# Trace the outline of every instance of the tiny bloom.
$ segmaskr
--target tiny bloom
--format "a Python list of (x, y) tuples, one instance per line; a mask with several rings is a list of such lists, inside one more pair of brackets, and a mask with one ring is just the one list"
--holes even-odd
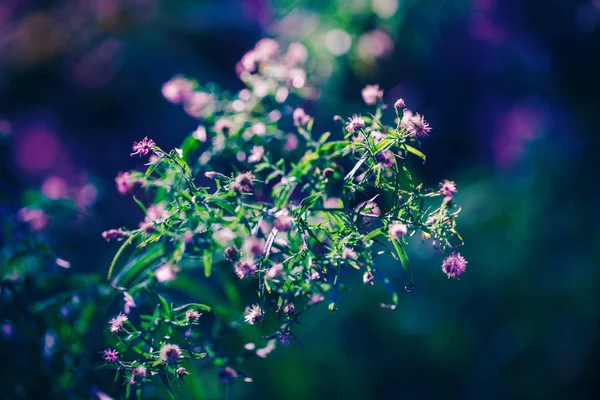
[(307, 114), (303, 108), (296, 108), (293, 112), (293, 120), (295, 125), (298, 126), (303, 126), (307, 125), (310, 120), (311, 116)]
[(291, 229), (292, 224), (294, 220), (290, 213), (288, 209), (284, 209), (279, 211), (275, 214), (274, 227), (280, 231), (287, 231)]
[(288, 151), (292, 151), (296, 149), (298, 146), (299, 141), (296, 135), (291, 133), (287, 133), (285, 137), (285, 141), (284, 150)]
[(263, 38), (258, 41), (255, 46), (254, 49), (256, 59), (262, 62), (266, 62), (276, 57), (279, 53), (279, 44), (274, 39), (268, 38)]
[(229, 384), (233, 382), (233, 380), (237, 378), (238, 376), (237, 372), (232, 368), (228, 366), (223, 368), (219, 371), (218, 376), (220, 381), (225, 384)]
[(342, 250), (342, 259), (351, 259), (356, 258), (356, 254), (353, 248), (345, 247)]
[(390, 150), (385, 150), (377, 153), (376, 152), (375, 158), (378, 164), (379, 168), (389, 168), (393, 167), (394, 163), (394, 155), (392, 151)]
[(181, 367), (177, 369), (176, 372), (179, 376), (182, 376), (189, 375), (189, 373), (185, 368)]
[(207, 135), (205, 127), (201, 125), (199, 125), (195, 131), (194, 130), (193, 136), (195, 139), (201, 142), (206, 142), (207, 140)]
[(407, 131), (411, 136), (416, 137), (424, 137), (428, 135), (432, 128), (429, 125), (425, 120), (423, 116), (417, 113), (410, 118), (410, 122), (408, 125)]
[(457, 193), (457, 189), (455, 184), (453, 181), (445, 180), (444, 181), (440, 183), (440, 188), (438, 192), (444, 196), (452, 198), (454, 193)]
[(402, 237), (408, 233), (408, 228), (406, 224), (398, 223), (394, 223), (389, 226), (389, 235), (397, 239), (401, 239)]
[(373, 274), (369, 271), (368, 271), (364, 273), (363, 278), (363, 283), (365, 284), (369, 284), (373, 285), (374, 283), (374, 278)]
[(263, 242), (259, 239), (253, 236), (248, 238), (244, 241), (243, 248), (244, 253), (248, 254), (249, 255), (251, 254), (255, 256), (259, 256), (263, 254), (264, 250)]
[(113, 333), (118, 333), (121, 329), (122, 328), (124, 323), (128, 320), (128, 318), (125, 314), (121, 313), (119, 313), (119, 314), (111, 319), (108, 323), (110, 327), (110, 331)]
[(269, 269), (266, 273), (266, 277), (272, 279), (273, 279), (281, 274), (281, 272), (283, 269), (283, 265), (280, 263), (276, 264), (275, 264), (271, 267)]
[(186, 320), (189, 322), (197, 322), (202, 314), (196, 310), (194, 309), (188, 309), (186, 312)]
[(215, 122), (214, 129), (215, 131), (219, 133), (228, 134), (231, 129), (232, 129), (233, 125), (231, 121), (227, 119), (221, 118)]
[(126, 314), (129, 314), (132, 308), (135, 308), (136, 306), (135, 302), (133, 298), (129, 293), (125, 291), (124, 294), (124, 310)]
[(237, 175), (234, 181), (231, 185), (232, 189), (240, 193), (250, 193), (254, 191), (254, 182), (255, 176), (250, 172), (245, 172)]
[(244, 348), (249, 351), (253, 351), (256, 347), (257, 346), (253, 343), (248, 343), (244, 345)]
[(376, 144), (377, 143), (378, 143), (387, 136), (386, 134), (381, 132), (382, 131), (373, 131), (371, 132), (371, 136)]
[(310, 303), (314, 305), (324, 300), (324, 296), (320, 293), (315, 293), (311, 295)]
[(118, 192), (123, 195), (126, 194), (132, 190), (134, 186), (134, 182), (129, 172), (119, 172), (115, 178), (115, 182), (117, 187)]
[(168, 344), (168, 343), (164, 345), (160, 351), (160, 357), (163, 361), (168, 362), (172, 362), (176, 361), (182, 357), (182, 353), (180, 347), (174, 344)]
[(245, 259), (237, 262), (234, 268), (236, 275), (241, 279), (242, 279), (249, 275), (252, 276), (256, 273), (257, 268), (255, 264), (252, 259)]
[(175, 280), (177, 276), (176, 273), (176, 267), (174, 266), (170, 263), (166, 263), (161, 266), (155, 271), (155, 275), (158, 282), (166, 282), (170, 281)]
[(312, 269), (311, 271), (310, 278), (312, 280), (318, 280), (320, 278), (320, 274), (316, 269)]
[(235, 261), (239, 259), (239, 253), (237, 249), (233, 246), (230, 246), (225, 249), (224, 254), (224, 258), (228, 261)]
[(379, 85), (367, 85), (362, 89), (361, 94), (364, 100), (367, 105), (371, 105), (375, 104), (383, 98), (383, 90), (380, 89)]
[(273, 339), (274, 340), (270, 340), (264, 348), (261, 348), (256, 350), (256, 355), (261, 358), (266, 358), (275, 348), (275, 340)]
[(147, 137), (146, 137), (139, 142), (134, 142), (134, 143), (132, 147), (133, 153), (131, 153), (132, 157), (134, 155), (146, 156), (151, 151), (153, 146), (155, 146), (155, 142)]
[(186, 244), (190, 244), (192, 242), (193, 238), (193, 232), (188, 230), (184, 234), (184, 240)]
[(286, 330), (283, 330), (278, 333), (277, 339), (280, 344), (284, 346), (288, 346), (291, 342), (291, 336), (290, 332)]
[(403, 112), (402, 118), (400, 122), (400, 127), (405, 130), (408, 130), (411, 123), (411, 120), (414, 114), (413, 114), (411, 110), (407, 109), (404, 109)]
[(248, 162), (251, 163), (256, 163), (260, 161), (264, 155), (264, 148), (261, 146), (253, 146), (250, 156), (248, 158)]
[(126, 235), (126, 233), (123, 229), (119, 228), (117, 229), (110, 229), (102, 233), (102, 238), (109, 242), (112, 240), (116, 240), (119, 241), (123, 239)]
[(329, 167), (328, 167), (324, 169), (323, 172), (324, 177), (329, 178), (331, 178), (334, 174), (334, 169)]
[(264, 135), (266, 132), (267, 131), (266, 126), (264, 123), (257, 123), (253, 125), (251, 129), (251, 132), (256, 135)]
[(359, 130), (365, 127), (365, 122), (362, 116), (355, 114), (353, 116), (349, 118), (348, 122), (346, 125), (346, 130), (350, 133), (354, 133)]
[(48, 215), (42, 210), (37, 209), (33, 209), (25, 207), (19, 210), (18, 215), (19, 219), (23, 222), (27, 223), (32, 230), (37, 231), (43, 229), (47, 224), (49, 219)]
[(183, 150), (179, 148), (175, 148), (175, 153), (180, 157), (178, 158), (183, 158)]
[(253, 304), (251, 307), (247, 307), (244, 313), (244, 318), (247, 323), (251, 325), (254, 325), (257, 321), (261, 321), (263, 318), (262, 311), (261, 307), (257, 304)]
[(144, 366), (138, 366), (132, 370), (132, 375), (130, 381), (131, 384), (133, 384), (141, 382), (146, 376), (147, 372), (147, 368)]
[(206, 178), (210, 179), (214, 179), (216, 177), (217, 173), (218, 172), (212, 171), (206, 171), (208, 172), (204, 172), (206, 173), (204, 174)]
[(450, 278), (457, 278), (465, 272), (467, 263), (467, 260), (458, 253), (453, 253), (444, 259), (442, 265), (442, 271)]
[(187, 79), (179, 76), (173, 78), (164, 84), (162, 88), (162, 94), (169, 102), (178, 104), (187, 100), (191, 96), (193, 89), (193, 83)]
[(295, 305), (292, 303), (288, 303), (284, 308), (284, 313), (288, 315), (289, 316), (293, 315), (295, 312)]
[(405, 102), (403, 98), (399, 98), (394, 104), (394, 106), (397, 111), (406, 107), (406, 106)]
[(118, 356), (119, 352), (113, 349), (105, 349), (103, 353), (103, 356), (107, 362), (111, 362), (111, 363), (115, 362), (118, 358)]

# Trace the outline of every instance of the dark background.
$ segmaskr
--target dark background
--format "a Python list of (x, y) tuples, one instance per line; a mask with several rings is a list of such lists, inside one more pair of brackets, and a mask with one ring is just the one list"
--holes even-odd
[[(105, 273), (115, 248), (101, 240), (101, 231), (118, 226), (134, 226), (143, 217), (132, 201), (116, 192), (113, 181), (117, 172), (135, 167), (138, 161), (129, 157), (131, 142), (149, 135), (164, 148), (174, 148), (198, 123), (161, 97), (161, 84), (180, 72), (234, 91), (242, 87), (235, 74), (235, 62), (263, 36), (285, 36), (275, 23), (299, 8), (319, 16), (318, 29), (344, 28), (357, 35), (380, 26), (395, 42), (392, 53), (374, 62), (365, 62), (351, 53), (336, 58), (320, 99), (304, 106), (319, 119), (318, 129), (334, 129), (330, 116), (364, 112), (359, 90), (367, 83), (379, 83), (386, 91), (386, 102), (391, 105), (397, 97), (405, 97), (409, 107), (423, 113), (434, 129), (424, 145), (428, 163), (415, 166), (420, 178), (430, 187), (446, 177), (457, 182), (463, 212), (458, 227), (467, 245), (460, 251), (469, 261), (468, 271), (460, 281), (451, 281), (439, 272), (439, 260), (432, 250), (415, 239), (410, 256), (414, 264), (416, 287), (411, 293), (402, 293), (399, 308), (392, 312), (378, 307), (386, 293), (356, 281), (349, 294), (340, 299), (337, 314), (319, 310), (301, 334), (305, 346), (279, 350), (267, 359), (254, 361), (248, 371), (255, 383), (235, 387), (235, 396), (257, 398), (416, 398), (519, 399), (556, 398), (588, 399), (600, 397), (596, 366), (600, 354), (598, 192), (596, 119), (600, 111), (600, 1), (430, 0), (403, 2), (391, 19), (376, 18), (368, 5), (355, 9), (342, 1), (130, 1), (127, 6), (113, 2), (4, 1), (0, 3), (0, 122), (4, 119), (0, 167), (1, 187), (6, 206), (13, 211), (33, 200), (32, 193), (50, 176), (60, 176), (76, 188), (88, 184), (97, 189), (97, 198), (66, 225), (62, 219), (51, 217), (45, 240), (78, 271)], [(404, 287), (403, 274), (389, 266), (394, 286)], [(316, 60), (334, 59), (317, 49), (310, 52)]]

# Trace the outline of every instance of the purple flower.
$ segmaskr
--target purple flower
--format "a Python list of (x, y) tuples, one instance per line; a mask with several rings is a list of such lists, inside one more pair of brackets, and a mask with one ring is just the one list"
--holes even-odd
[(313, 295), (312, 293), (310, 300), (311, 304), (315, 305), (324, 300), (324, 296), (320, 293), (314, 293)]
[(172, 344), (168, 344), (168, 343), (164, 345), (160, 351), (160, 357), (163, 361), (168, 362), (174, 362), (178, 360), (182, 357), (182, 353), (181, 350), (178, 345)]
[(124, 195), (131, 191), (134, 185), (134, 181), (133, 181), (130, 173), (128, 172), (119, 172), (117, 176), (115, 178), (115, 182), (119, 193)]
[(121, 228), (117, 228), (119, 229), (110, 229), (106, 231), (105, 231), (101, 234), (104, 239), (108, 242), (112, 241), (110, 240), (115, 240), (119, 241), (123, 239), (126, 235), (126, 232)]
[(180, 376), (189, 375), (189, 372), (183, 367), (179, 367), (175, 372)]
[(263, 254), (264, 250), (264, 246), (262, 240), (259, 239), (253, 236), (251, 236), (244, 241), (243, 247), (243, 251), (247, 254), (251, 254), (255, 256), (260, 256)]
[(255, 176), (250, 172), (245, 172), (238, 174), (231, 185), (232, 189), (240, 193), (252, 193), (254, 190), (254, 182)]
[(224, 254), (224, 258), (228, 261), (234, 261), (238, 260), (239, 256), (239, 252), (234, 246), (230, 246), (225, 249)]
[(401, 109), (405, 108), (406, 106), (405, 102), (403, 98), (399, 98), (394, 104), (395, 110), (396, 108), (397, 112)]
[(124, 294), (124, 310), (126, 314), (129, 314), (132, 308), (135, 308), (136, 306), (135, 302), (133, 298), (129, 293), (125, 291)]
[(251, 154), (248, 158), (248, 162), (251, 163), (256, 163), (260, 161), (264, 155), (264, 148), (261, 146), (253, 146), (252, 151), (251, 149)]
[(124, 314), (123, 313), (119, 313), (119, 314), (111, 319), (108, 323), (110, 327), (110, 331), (113, 333), (117, 333), (122, 329), (123, 325), (128, 319), (128, 317)]
[(291, 229), (292, 224), (294, 220), (290, 213), (288, 209), (284, 209), (279, 211), (275, 214), (274, 227), (280, 231), (287, 231)]
[(257, 304), (253, 304), (251, 307), (247, 307), (244, 313), (244, 318), (247, 323), (251, 325), (254, 325), (257, 321), (261, 321), (263, 318), (262, 311), (261, 307)]
[(133, 153), (131, 153), (132, 156), (135, 155), (145, 156), (152, 151), (152, 147), (155, 146), (155, 142), (147, 137), (146, 137), (139, 142), (134, 142), (133, 147), (132, 146)]
[(375, 104), (382, 99), (383, 95), (383, 90), (380, 89), (379, 85), (367, 85), (362, 89), (361, 94), (364, 100), (367, 105), (371, 105)]
[(111, 349), (105, 349), (103, 353), (103, 357), (105, 358), (106, 362), (111, 362), (111, 363), (115, 362), (118, 358), (118, 356), (119, 352), (115, 350)]
[(404, 114), (401, 122), (401, 126), (403, 127), (410, 136), (417, 137), (426, 137), (431, 130), (431, 128), (425, 120), (423, 116), (418, 113), (412, 115), (412, 112), (409, 110), (404, 110)]
[(444, 259), (442, 265), (442, 271), (450, 278), (457, 278), (465, 272), (467, 263), (467, 260), (458, 253), (453, 253)]
[(155, 276), (158, 282), (166, 282), (175, 280), (177, 276), (176, 271), (176, 267), (174, 266), (170, 263), (166, 263), (161, 266), (155, 271)]
[(364, 273), (363, 278), (363, 283), (365, 284), (369, 284), (373, 285), (374, 283), (374, 278), (373, 274), (369, 271), (368, 271)]
[(347, 124), (346, 125), (346, 130), (350, 133), (354, 133), (359, 130), (365, 127), (365, 122), (362, 116), (355, 114), (349, 119), (349, 120)]
[(256, 273), (257, 268), (255, 264), (252, 259), (245, 259), (237, 262), (234, 268), (236, 275), (241, 279), (242, 279), (249, 275), (252, 276)]
[(444, 196), (452, 198), (454, 193), (457, 193), (456, 185), (453, 181), (445, 180), (444, 181), (440, 183), (440, 188), (438, 192)]
[(292, 303), (288, 303), (284, 308), (284, 313), (288, 315), (289, 316), (293, 315), (295, 312), (295, 305)]
[(140, 382), (145, 378), (147, 373), (147, 369), (146, 367), (142, 365), (137, 367), (132, 370), (132, 375), (130, 381), (131, 384), (139, 383)]
[(306, 114), (305, 110), (301, 108), (296, 108), (293, 113), (293, 116), (294, 124), (298, 126), (305, 126), (310, 120), (310, 115)]
[(375, 158), (380, 168), (389, 168), (393, 167), (394, 163), (394, 155), (392, 151), (390, 150), (379, 151), (375, 156)]
[(395, 238), (400, 239), (405, 235), (408, 233), (408, 228), (406, 224), (398, 223), (394, 223), (389, 226), (389, 235)]
[(282, 269), (283, 271), (283, 265), (280, 263), (276, 263), (278, 264), (275, 264), (271, 267), (269, 269), (265, 274), (267, 278), (273, 279), (281, 274)]
[(291, 335), (289, 331), (287, 330), (281, 330), (278, 334), (277, 339), (280, 344), (284, 346), (286, 346), (290, 345), (291, 341)]

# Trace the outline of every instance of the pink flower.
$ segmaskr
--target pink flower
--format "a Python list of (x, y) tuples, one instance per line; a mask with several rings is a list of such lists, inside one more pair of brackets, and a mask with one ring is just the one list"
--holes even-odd
[(168, 362), (173, 362), (178, 360), (182, 357), (182, 353), (180, 347), (174, 344), (168, 344), (168, 343), (164, 345), (160, 351), (160, 357), (163, 361)]
[(383, 90), (380, 89), (379, 85), (367, 85), (362, 89), (361, 94), (364, 100), (367, 105), (371, 105), (375, 104), (383, 98)]
[(256, 59), (262, 62), (266, 62), (271, 60), (276, 57), (279, 53), (279, 44), (274, 39), (268, 38), (263, 38), (257, 42), (254, 48), (254, 52)]
[(205, 108), (211, 103), (212, 97), (208, 94), (204, 92), (194, 92), (189, 95), (185, 103), (184, 109), (188, 115), (194, 118), (201, 118), (205, 112)]
[(256, 163), (260, 161), (264, 155), (264, 148), (261, 146), (254, 146), (252, 149), (251, 154), (248, 158), (248, 162), (252, 163)]
[(408, 229), (407, 225), (400, 223), (394, 223), (389, 226), (389, 233), (391, 236), (395, 238), (400, 239), (405, 235), (408, 233)]
[(255, 264), (252, 259), (245, 259), (238, 261), (235, 265), (234, 269), (237, 276), (242, 279), (249, 275), (252, 276), (256, 273), (257, 268)]
[(109, 242), (112, 240), (116, 240), (119, 241), (123, 239), (126, 235), (126, 232), (121, 228), (117, 228), (119, 229), (110, 229), (105, 231), (101, 233), (102, 238)]
[(25, 207), (19, 210), (18, 215), (19, 219), (23, 222), (27, 223), (32, 230), (36, 231), (41, 230), (46, 227), (49, 219), (48, 215), (42, 210), (37, 209), (33, 209)]
[(147, 137), (146, 137), (139, 142), (134, 142), (134, 143), (132, 147), (133, 153), (131, 153), (132, 156), (135, 155), (145, 156), (152, 151), (152, 147), (155, 146), (155, 142)]
[(257, 321), (261, 321), (263, 318), (262, 311), (261, 307), (257, 304), (255, 304), (250, 307), (247, 307), (244, 313), (244, 318), (247, 323), (251, 325), (254, 325)]
[(237, 175), (234, 181), (231, 185), (232, 189), (240, 193), (252, 193), (254, 190), (254, 182), (255, 176), (250, 172), (245, 172)]
[(103, 356), (107, 362), (113, 363), (114, 362), (118, 359), (118, 356), (119, 352), (115, 350), (111, 349), (107, 349), (103, 351)]
[(266, 358), (275, 348), (275, 340), (273, 339), (274, 340), (270, 340), (264, 348), (258, 349), (256, 351), (256, 355), (261, 358)]
[(202, 314), (196, 310), (194, 309), (188, 309), (186, 312), (186, 320), (189, 322), (197, 322)]
[(390, 150), (379, 151), (375, 156), (375, 158), (380, 168), (389, 168), (393, 167), (394, 163), (394, 155), (392, 151)]
[(428, 135), (432, 128), (429, 125), (425, 120), (424, 117), (417, 113), (413, 115), (409, 110), (404, 110), (404, 114), (401, 123), (401, 125), (406, 131), (410, 136), (417, 137), (424, 137)]
[(465, 272), (467, 263), (467, 260), (458, 253), (453, 253), (444, 259), (442, 265), (442, 271), (450, 278), (457, 278)]
[(225, 249), (224, 254), (224, 258), (228, 261), (234, 261), (238, 260), (239, 256), (239, 252), (234, 246), (230, 246)]
[(265, 274), (267, 278), (272, 279), (273, 279), (281, 274), (282, 269), (283, 271), (283, 265), (280, 263), (276, 263), (278, 264), (275, 264), (271, 267), (269, 269)]
[(290, 230), (292, 225), (294, 221), (293, 217), (290, 214), (289, 210), (284, 209), (279, 211), (275, 214), (274, 227), (280, 231), (286, 231)]
[(155, 275), (158, 282), (166, 282), (174, 280), (177, 278), (175, 267), (170, 263), (166, 263), (161, 266), (155, 271)]
[(455, 184), (453, 181), (445, 180), (444, 181), (440, 183), (440, 188), (438, 192), (444, 196), (452, 198), (454, 193), (457, 193), (457, 189)]
[(207, 141), (207, 135), (205, 126), (199, 125), (195, 131), (194, 130), (193, 136), (195, 139), (203, 143)]
[(401, 109), (405, 108), (406, 106), (405, 102), (403, 98), (399, 98), (394, 104), (395, 110), (396, 108), (397, 112)]
[(251, 236), (245, 240), (242, 249), (245, 253), (249, 255), (260, 256), (264, 253), (264, 246), (263, 241), (253, 236)]
[(108, 323), (110, 327), (110, 331), (113, 333), (117, 333), (122, 329), (123, 325), (128, 319), (128, 317), (124, 314), (123, 313), (119, 313), (119, 314), (111, 319)]
[(349, 119), (349, 120), (347, 124), (346, 125), (346, 130), (350, 133), (354, 133), (359, 130), (365, 127), (365, 122), (362, 116), (355, 114)]
[(315, 305), (324, 300), (324, 296), (320, 293), (313, 293), (310, 300), (311, 304)]
[(189, 375), (190, 373), (183, 367), (179, 367), (175, 372), (180, 376)]
[(266, 125), (263, 123), (257, 123), (253, 125), (251, 129), (251, 132), (256, 135), (264, 135), (266, 132)]
[(138, 366), (132, 370), (132, 375), (130, 381), (131, 385), (132, 384), (138, 383), (143, 381), (143, 378), (145, 378), (147, 373), (147, 368), (144, 366)]
[(49, 198), (55, 200), (62, 198), (66, 193), (68, 188), (67, 184), (64, 179), (58, 176), (51, 176), (46, 179), (42, 184), (41, 191)]
[(136, 306), (135, 302), (133, 298), (128, 292), (124, 291), (124, 310), (126, 314), (129, 314), (132, 308), (135, 308)]
[(374, 283), (374, 278), (373, 274), (369, 271), (368, 271), (364, 273), (363, 278), (363, 283), (365, 284), (369, 284), (373, 285)]
[(342, 259), (352, 259), (356, 258), (356, 254), (353, 248), (345, 247), (342, 250)]
[(288, 64), (293, 65), (302, 63), (307, 60), (308, 52), (305, 46), (297, 42), (295, 42), (290, 44), (285, 55), (285, 59)]
[(134, 186), (134, 181), (133, 181), (130, 173), (128, 172), (119, 172), (117, 176), (115, 178), (115, 182), (119, 193), (124, 195), (131, 191), (131, 190)]
[(226, 384), (230, 384), (231, 383), (238, 377), (238, 373), (232, 368), (229, 366), (222, 368), (219, 372), (219, 379), (222, 383)]
[(293, 113), (293, 116), (294, 124), (298, 126), (305, 126), (309, 122), (311, 117), (301, 108), (296, 108)]
[(173, 78), (167, 82), (162, 86), (162, 94), (169, 102), (177, 104), (187, 101), (191, 95), (193, 91), (193, 83), (189, 80), (180, 76), (178, 76)]
[(298, 146), (298, 139), (296, 135), (291, 133), (287, 133), (285, 137), (286, 141), (285, 140), (284, 150), (288, 151), (292, 151), (296, 149)]

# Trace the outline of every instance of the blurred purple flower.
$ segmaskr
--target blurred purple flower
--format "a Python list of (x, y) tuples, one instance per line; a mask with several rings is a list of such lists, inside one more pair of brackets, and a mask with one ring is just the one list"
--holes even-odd
[(373, 105), (382, 100), (384, 91), (380, 89), (379, 85), (367, 85), (362, 89), (361, 94), (363, 99), (367, 105)]
[(458, 253), (453, 253), (444, 259), (442, 265), (442, 271), (450, 278), (457, 278), (464, 273), (466, 268), (467, 262), (464, 257), (463, 257)]
[(365, 127), (365, 122), (362, 116), (355, 114), (353, 116), (349, 118), (348, 122), (346, 125), (346, 130), (350, 133), (354, 133), (359, 130)]
[(256, 273), (257, 268), (253, 260), (248, 258), (238, 261), (235, 265), (234, 269), (237, 276), (242, 279), (249, 275), (252, 276)]
[(139, 142), (134, 142), (134, 143), (132, 147), (133, 153), (131, 153), (132, 156), (135, 155), (145, 156), (152, 151), (152, 147), (155, 146), (155, 142), (147, 137), (146, 137)]
[(118, 356), (119, 352), (113, 349), (105, 349), (103, 353), (103, 356), (107, 362), (113, 363), (114, 362), (118, 359)]
[(128, 317), (124, 314), (123, 313), (119, 313), (119, 314), (111, 319), (108, 323), (110, 327), (110, 331), (113, 333), (117, 333), (122, 329), (123, 325), (128, 319)]
[(261, 321), (263, 318), (262, 311), (261, 307), (257, 304), (253, 304), (252, 306), (246, 308), (245, 312), (244, 313), (244, 318), (247, 323), (251, 325), (254, 325), (257, 321)]
[(162, 88), (162, 94), (169, 102), (177, 104), (187, 101), (191, 96), (193, 92), (194, 86), (193, 82), (185, 78), (180, 76), (176, 76), (164, 84)]

